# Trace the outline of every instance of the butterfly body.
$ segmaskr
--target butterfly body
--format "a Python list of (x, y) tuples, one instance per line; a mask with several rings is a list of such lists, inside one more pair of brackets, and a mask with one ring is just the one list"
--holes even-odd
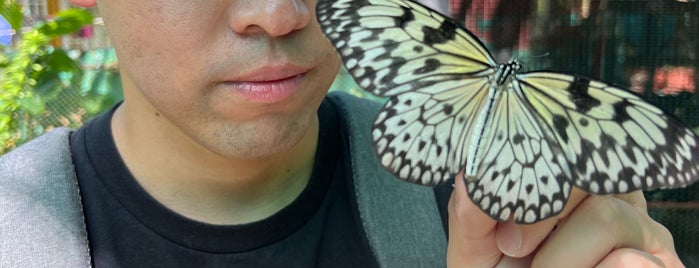
[(490, 82), (488, 89), (488, 96), (483, 108), (477, 117), (474, 127), (477, 131), (470, 138), (471, 141), (469, 150), (473, 152), (468, 155), (464, 172), (465, 178), (476, 178), (478, 169), (482, 156), (482, 154), (485, 149), (491, 134), (490, 132), (494, 108), (502, 94), (516, 94), (522, 96), (514, 88), (510, 87), (512, 79), (514, 79), (515, 72), (521, 68), (519, 62), (513, 60), (505, 64), (499, 64), (495, 70), (497, 70), (491, 78), (487, 78)]
[(522, 66), (515, 60), (502, 64), (497, 64), (481, 41), (466, 29), (440, 14), (414, 2), (401, 0), (320, 0), (317, 5), (317, 16), (324, 33), (337, 49), (348, 71), (362, 88), (388, 100), (377, 116), (373, 125), (372, 136), (380, 163), (398, 178), (425, 185), (440, 184), (463, 171), (470, 197), (484, 211), (494, 218), (503, 221), (511, 219), (519, 223), (531, 223), (554, 216), (562, 210), (574, 186), (595, 194), (617, 194), (643, 189), (680, 187), (699, 180), (699, 141), (692, 131), (636, 95), (621, 88), (581, 76), (547, 71), (519, 72)]

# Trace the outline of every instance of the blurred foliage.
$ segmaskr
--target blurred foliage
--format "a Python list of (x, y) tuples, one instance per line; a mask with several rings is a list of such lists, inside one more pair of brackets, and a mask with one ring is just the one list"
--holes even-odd
[[(22, 143), (43, 133), (50, 128), (61, 126), (75, 127), (81, 125), (86, 114), (102, 111), (104, 99), (114, 97), (102, 92), (92, 92), (88, 90), (82, 90), (80, 85), (86, 72), (82, 67), (74, 53), (52, 46), (50, 41), (61, 36), (72, 34), (92, 23), (93, 17), (90, 12), (80, 9), (66, 9), (56, 14), (52, 19), (38, 22), (29, 26), (22, 26), (22, 8), (12, 1), (0, 1), (0, 14), (10, 23), (17, 34), (13, 43), (8, 46), (0, 46), (0, 155)], [(73, 104), (51, 105), (58, 99), (73, 99)], [(110, 74), (102, 72), (102, 76)]]
[(0, 0), (0, 16), (4, 17), (11, 25), (14, 30), (18, 31), (22, 27), (23, 15), (22, 11), (19, 5), (13, 2), (15, 1), (10, 1)]

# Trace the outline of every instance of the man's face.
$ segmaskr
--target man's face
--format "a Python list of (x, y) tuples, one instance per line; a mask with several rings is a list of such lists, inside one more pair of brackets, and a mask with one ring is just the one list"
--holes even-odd
[[(177, 0), (100, 0), (98, 4), (118, 56), (124, 87), (125, 101), (124, 106), (129, 113), (140, 112), (139, 116), (160, 118), (211, 151), (234, 158), (251, 158), (268, 156), (289, 148), (298, 142), (316, 118), (316, 111), (339, 67), (339, 59), (330, 44), (323, 36), (315, 19), (315, 0), (213, 0), (199, 1)], [(165, 131), (156, 127), (153, 131)]]

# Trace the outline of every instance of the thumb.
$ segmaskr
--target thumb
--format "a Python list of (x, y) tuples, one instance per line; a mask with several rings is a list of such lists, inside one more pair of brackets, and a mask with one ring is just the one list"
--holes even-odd
[(447, 252), (447, 261), (448, 267), (493, 267), (502, 259), (502, 254), (498, 247), (495, 237), (497, 222), (481, 211), (479, 207), (473, 203), (467, 193), (465, 184), (462, 172), (456, 176), (454, 183), (454, 190), (450, 199), (448, 207), (449, 219), (449, 242)]

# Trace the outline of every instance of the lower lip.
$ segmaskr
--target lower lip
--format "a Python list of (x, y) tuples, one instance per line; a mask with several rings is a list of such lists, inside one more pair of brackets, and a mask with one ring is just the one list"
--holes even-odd
[(287, 98), (297, 91), (304, 75), (302, 74), (280, 80), (272, 81), (246, 82), (224, 82), (228, 87), (232, 87), (234, 91), (242, 95), (247, 99), (253, 102), (258, 103), (268, 104), (280, 102)]

